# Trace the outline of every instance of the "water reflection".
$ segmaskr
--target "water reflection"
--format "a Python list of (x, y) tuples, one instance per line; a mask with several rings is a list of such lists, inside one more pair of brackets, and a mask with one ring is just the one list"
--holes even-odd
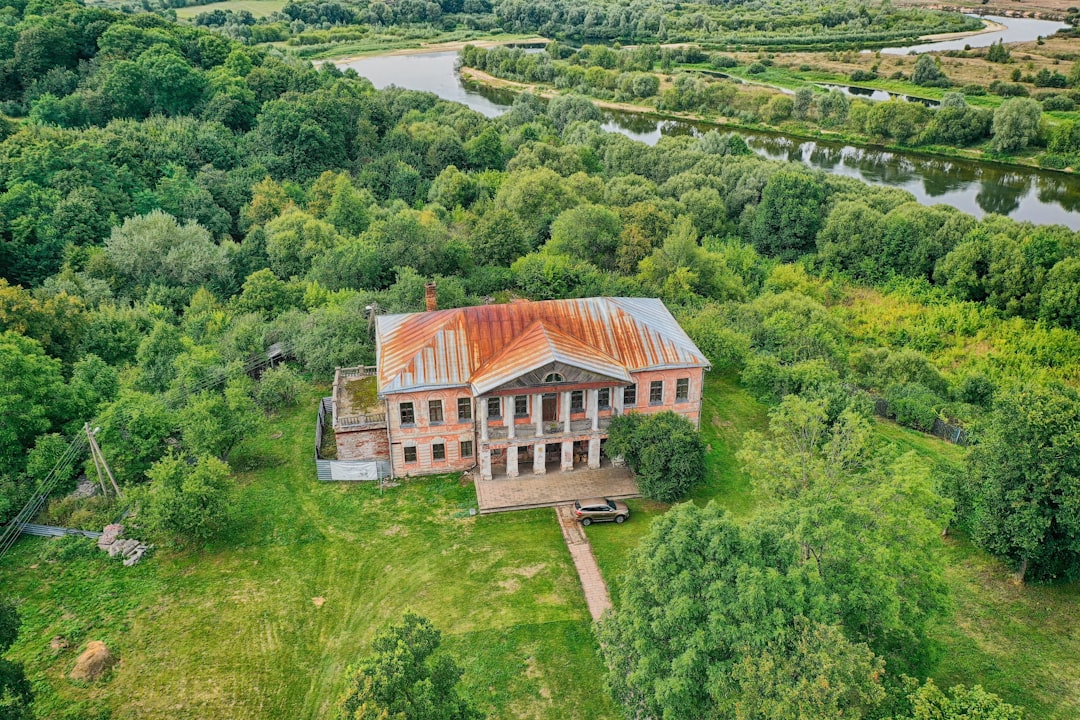
[[(1005, 43), (1026, 42), (1033, 41), (1040, 37), (1048, 37), (1069, 26), (1058, 21), (1042, 20), (1027, 18), (1010, 18), (984, 14), (981, 18), (1007, 26), (1004, 30), (982, 33), (951, 40), (917, 44), (901, 47), (885, 48), (880, 51), (884, 54), (899, 54), (920, 53), (934, 51), (963, 50), (967, 47), (986, 47), (1001, 40)], [(969, 15), (969, 17), (981, 17), (976, 15)]]
[[(770, 159), (790, 161), (875, 184), (903, 188), (924, 204), (948, 204), (980, 218), (988, 213), (1005, 213), (1019, 220), (1063, 224), (1080, 231), (1080, 177), (1036, 170), (886, 151), (818, 141), (807, 141), (774, 134), (739, 132), (756, 154)], [(454, 69), (456, 53), (445, 52), (415, 55), (371, 57), (338, 65), (354, 68), (380, 88), (392, 85), (433, 92), (448, 100), (461, 102), (491, 118), (505, 112), (513, 101), (513, 92), (463, 86)], [(654, 146), (664, 136), (699, 134), (712, 128), (708, 124), (661, 120), (640, 114), (606, 111), (603, 128)]]

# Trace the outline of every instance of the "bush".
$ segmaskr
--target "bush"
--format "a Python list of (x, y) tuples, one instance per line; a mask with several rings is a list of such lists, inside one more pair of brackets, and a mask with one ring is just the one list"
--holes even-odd
[(220, 533), (228, 523), (235, 482), (229, 473), (228, 465), (213, 456), (204, 455), (192, 463), (180, 455), (171, 453), (154, 465), (147, 474), (151, 481), (148, 491), (143, 493), (143, 519), (151, 532), (178, 540), (206, 540)]
[(112, 498), (100, 495), (89, 497), (76, 497), (68, 495), (50, 502), (42, 519), (45, 524), (86, 530), (101, 531), (104, 526), (114, 521), (120, 510)]
[(854, 82), (863, 82), (875, 80), (879, 77), (876, 72), (866, 71), (860, 69), (854, 71), (850, 76), (850, 80)]
[(288, 406), (295, 406), (304, 390), (305, 384), (298, 374), (289, 365), (282, 365), (264, 372), (255, 391), (255, 399), (264, 410), (273, 410)]
[(756, 62), (747, 67), (747, 73), (750, 74), (755, 75), (764, 73), (766, 70), (766, 66), (762, 63)]
[(710, 61), (713, 67), (717, 69), (725, 69), (737, 67), (739, 63), (736, 59), (730, 56), (719, 54), (715, 54), (711, 56)]
[(904, 383), (891, 386), (886, 393), (886, 399), (889, 404), (889, 410), (899, 424), (925, 432), (931, 431), (938, 417), (938, 411), (945, 402), (926, 387), (918, 383)]
[(981, 85), (975, 84), (969, 84), (961, 87), (961, 92), (966, 96), (983, 96), (987, 95), (987, 89)]
[(635, 474), (639, 488), (645, 497), (662, 502), (674, 502), (680, 499), (696, 484), (704, 480), (704, 445), (697, 431), (688, 419), (670, 411), (648, 415), (636, 413), (614, 417), (610, 423), (607, 450), (611, 456), (622, 456)]
[(1076, 107), (1076, 103), (1069, 97), (1065, 95), (1051, 95), (1041, 100), (1044, 111), (1073, 111)]

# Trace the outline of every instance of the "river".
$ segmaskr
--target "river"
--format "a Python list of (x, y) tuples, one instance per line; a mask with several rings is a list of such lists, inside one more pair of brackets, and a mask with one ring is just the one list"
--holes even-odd
[[(755, 153), (773, 159), (799, 162), (824, 171), (856, 178), (868, 183), (904, 188), (922, 204), (947, 204), (980, 218), (992, 212), (1041, 224), (1061, 224), (1080, 231), (1080, 176), (907, 153), (897, 153), (845, 145), (803, 140), (780, 135), (738, 131)], [(434, 93), (447, 100), (459, 102), (491, 118), (506, 112), (514, 96), (507, 91), (466, 87), (455, 72), (456, 52), (435, 52), (419, 54), (374, 56), (338, 62), (340, 68), (353, 68), (379, 88), (391, 85)], [(604, 128), (653, 145), (664, 135), (696, 134), (710, 128), (705, 124), (659, 120), (643, 115), (606, 111)]]

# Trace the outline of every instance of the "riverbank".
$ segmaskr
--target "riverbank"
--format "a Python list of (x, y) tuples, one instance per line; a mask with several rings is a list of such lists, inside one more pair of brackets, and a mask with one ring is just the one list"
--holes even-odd
[(544, 36), (501, 33), (473, 38), (429, 41), (421, 40), (406, 40), (366, 44), (356, 43), (327, 48), (307, 53), (298, 48), (289, 48), (292, 54), (313, 61), (327, 61), (340, 64), (375, 56), (403, 56), (442, 52), (458, 52), (468, 44), (485, 49), (505, 45), (545, 45), (552, 41)]
[[(846, 144), (861, 148), (934, 158), (954, 159), (1005, 167), (1016, 167), (1070, 175), (1074, 174), (1071, 168), (1059, 170), (1039, 166), (1034, 158), (1000, 158), (989, 156), (982, 151), (936, 146), (915, 147), (879, 142), (857, 135), (796, 127), (782, 127), (761, 123), (746, 123), (726, 116), (706, 116), (694, 113), (664, 110), (645, 105), (590, 98), (597, 107), (613, 111), (643, 115), (654, 119), (671, 120), (713, 126), (726, 129), (759, 132), (807, 140)], [(470, 67), (460, 67), (459, 73), (464, 81), (488, 88), (518, 93), (526, 92), (550, 99), (561, 93), (549, 86), (530, 84), (503, 79)]]
[(986, 18), (978, 18), (985, 24), (983, 28), (976, 30), (947, 33), (940, 33), (923, 36), (918, 39), (924, 42), (937, 42), (954, 40), (994, 32), (1004, 31), (1008, 29), (1006, 25), (997, 22)]

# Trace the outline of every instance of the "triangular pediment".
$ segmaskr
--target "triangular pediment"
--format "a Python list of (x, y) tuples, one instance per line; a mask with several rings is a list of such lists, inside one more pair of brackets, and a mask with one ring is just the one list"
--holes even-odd
[(476, 372), (470, 380), (475, 394), (480, 395), (494, 390), (512, 387), (532, 387), (543, 385), (545, 376), (553, 372), (559, 373), (567, 383), (609, 382), (625, 384), (631, 382), (630, 374), (619, 361), (556, 329), (548, 327), (541, 321), (536, 321), (513, 342)]

